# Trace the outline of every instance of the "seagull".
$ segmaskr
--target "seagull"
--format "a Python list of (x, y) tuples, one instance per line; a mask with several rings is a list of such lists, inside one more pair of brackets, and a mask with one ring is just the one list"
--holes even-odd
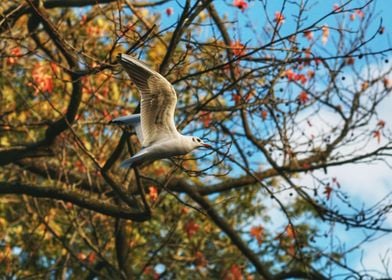
[(111, 122), (115, 124), (121, 124), (133, 127), (142, 146), (141, 150), (131, 157), (120, 164), (120, 167), (127, 168), (132, 168), (146, 161), (152, 161), (186, 154), (200, 147), (211, 148), (211, 146), (196, 136), (184, 136), (177, 131), (174, 120), (174, 114), (177, 101), (177, 97), (175, 89), (169, 81), (157, 72), (152, 70), (139, 60), (127, 54), (118, 54), (118, 60), (129, 76), (131, 80), (136, 86), (141, 96), (141, 114), (136, 114), (115, 118)]

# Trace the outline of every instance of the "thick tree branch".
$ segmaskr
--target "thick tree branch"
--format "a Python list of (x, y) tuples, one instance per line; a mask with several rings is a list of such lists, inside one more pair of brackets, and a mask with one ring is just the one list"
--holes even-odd
[(66, 202), (70, 202), (80, 207), (98, 212), (110, 216), (141, 222), (150, 219), (143, 213), (133, 212), (130, 210), (103, 202), (97, 198), (91, 198), (91, 195), (87, 196), (79, 191), (69, 190), (53, 187), (43, 187), (19, 183), (0, 182), (0, 194), (23, 194), (39, 198), (47, 198), (65, 201)]

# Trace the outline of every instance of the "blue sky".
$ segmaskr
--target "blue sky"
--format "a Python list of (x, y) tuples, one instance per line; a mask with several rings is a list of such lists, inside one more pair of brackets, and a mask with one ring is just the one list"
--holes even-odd
[[(392, 172), (385, 164), (380, 163), (372, 165), (351, 165), (329, 169), (329, 177), (337, 177), (344, 190), (350, 195), (353, 203), (360, 207), (369, 207), (387, 194), (392, 192)], [(239, 21), (230, 32), (233, 39), (248, 43), (249, 47), (258, 46), (264, 43), (255, 36), (265, 24), (265, 16), (260, 1), (249, 1), (249, 8), (242, 12), (232, 6), (232, 0), (228, 1), (213, 1), (221, 16), (226, 16), (230, 19), (235, 19)], [(349, 255), (348, 263), (352, 268), (360, 270), (365, 269), (384, 269), (379, 257), (386, 256), (392, 263), (392, 235), (386, 235), (364, 246), (362, 250), (356, 250)], [(385, 34), (376, 38), (369, 46), (373, 50), (382, 50), (391, 47), (390, 36), (392, 32), (391, 0), (375, 0), (373, 21), (369, 28), (369, 35), (377, 31), (380, 20), (385, 28)], [(356, 230), (347, 231), (344, 227), (327, 223), (322, 230), (326, 231), (333, 230), (337, 238), (332, 239), (319, 239), (317, 244), (328, 249), (331, 241), (335, 243), (343, 242), (347, 244), (347, 249), (359, 242), (370, 231)], [(348, 1), (338, 1), (324, 0), (316, 1), (310, 0), (311, 8), (307, 13), (308, 19), (304, 22), (310, 22), (320, 18), (333, 9), (334, 4), (340, 5)], [(281, 30), (282, 35), (287, 34), (293, 30), (295, 20), (292, 16), (297, 12), (293, 5), (288, 5), (283, 12), (286, 18)], [(181, 10), (176, 1), (171, 1), (167, 5), (159, 7), (160, 12), (169, 7), (174, 8), (174, 14), (169, 17), (162, 12), (162, 22), (168, 25), (174, 22)], [(387, 98), (379, 109), (380, 118), (386, 120), (392, 120), (392, 115), (390, 108), (392, 108), (392, 98)], [(268, 0), (267, 11), (272, 20), (275, 12), (281, 10), (282, 1)], [(336, 19), (332, 17), (321, 22), (319, 26), (326, 24), (332, 29), (336, 24)], [(346, 8), (357, 7), (366, 4), (366, 0), (354, 0)], [(325, 52), (333, 52), (334, 45), (328, 41), (325, 47)], [(298, 180), (304, 184), (311, 184), (311, 178), (305, 176)], [(287, 223), (283, 218), (278, 218), (275, 225), (279, 227)], [(336, 274), (341, 271), (337, 266), (331, 266), (331, 274)], [(212, 35), (211, 31), (205, 31), (201, 35), (206, 38)], [(392, 228), (392, 217), (385, 223)], [(352, 23), (353, 28), (360, 23), (358, 19)], [(302, 43), (307, 44), (306, 40), (302, 37)], [(287, 196), (285, 201), (289, 202), (291, 198)], [(363, 64), (364, 68), (373, 66)], [(273, 213), (278, 216), (276, 208)], [(388, 129), (392, 128), (388, 122)], [(320, 171), (319, 176), (324, 176)], [(334, 121), (332, 117), (328, 121)], [(259, 224), (256, 218), (255, 224)], [(373, 275), (379, 276), (373, 271)]]

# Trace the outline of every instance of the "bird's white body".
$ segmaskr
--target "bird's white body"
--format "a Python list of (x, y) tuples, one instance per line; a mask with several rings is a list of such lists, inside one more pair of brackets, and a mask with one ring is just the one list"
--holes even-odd
[(141, 95), (141, 114), (120, 117), (111, 121), (114, 123), (132, 126), (135, 130), (142, 145), (142, 149), (132, 157), (122, 162), (120, 167), (132, 167), (138, 165), (142, 162), (172, 157), (180, 155), (184, 155), (199, 147), (211, 147), (199, 138), (192, 136), (184, 136), (177, 131), (174, 121), (174, 115), (177, 99), (176, 93), (172, 85), (160, 74), (150, 69), (138, 60), (128, 55), (122, 54), (119, 57), (119, 61), (129, 75), (131, 79), (136, 85)]

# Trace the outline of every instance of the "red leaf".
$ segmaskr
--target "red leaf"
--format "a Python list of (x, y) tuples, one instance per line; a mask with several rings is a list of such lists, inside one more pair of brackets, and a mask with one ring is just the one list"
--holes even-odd
[(170, 7), (165, 10), (167, 11), (165, 11), (167, 16), (171, 16), (172, 15), (174, 11), (173, 8)]
[(150, 201), (151, 202), (155, 202), (158, 198), (158, 189), (154, 186), (149, 186), (149, 195), (148, 193)]
[(211, 112), (201, 112), (200, 119), (203, 124), (204, 127), (209, 127), (209, 124), (210, 126), (212, 120), (212, 116)]
[(241, 42), (237, 40), (238, 41), (236, 41), (230, 44), (232, 45), (230, 46), (232, 50), (234, 55), (239, 56), (244, 55), (245, 53), (245, 47)]
[(377, 139), (377, 142), (380, 143), (381, 139), (381, 134), (380, 130), (377, 130), (373, 132), (373, 137)]
[(196, 266), (201, 267), (206, 267), (208, 263), (203, 253), (199, 251), (197, 251), (195, 255), (195, 261), (194, 261), (196, 265)]
[(235, 103), (236, 105), (240, 104), (242, 99), (240, 95), (238, 94), (232, 94), (232, 99)]
[(384, 78), (383, 80), (383, 84), (386, 89), (389, 89), (391, 85), (391, 83), (389, 79), (388, 78)]
[(299, 102), (302, 104), (304, 104), (308, 102), (309, 101), (309, 97), (307, 92), (303, 91), (302, 91), (298, 97)]
[(155, 270), (152, 266), (149, 266), (145, 268), (143, 272), (144, 275), (150, 276), (155, 280), (159, 279), (159, 275), (160, 276)]
[(32, 71), (32, 76), (34, 83), (35, 88), (36, 86), (36, 93), (40, 91), (49, 93), (53, 93), (54, 85), (52, 77), (49, 73), (47, 67), (41, 63), (37, 63), (34, 67)]
[(234, 264), (230, 267), (229, 271), (225, 274), (224, 279), (225, 280), (243, 280), (242, 270), (240, 266), (236, 264)]
[(361, 20), (363, 19), (365, 15), (363, 11), (359, 9), (358, 9), (356, 10), (355, 11), (355, 12), (359, 17)]
[(21, 51), (19, 47), (15, 47), (11, 49), (10, 53), (10, 57), (7, 57), (6, 61), (7, 65), (12, 65), (16, 63), (17, 62), (17, 58), (21, 56)]
[(308, 30), (307, 31), (303, 31), (305, 32), (303, 33), (305, 38), (309, 41), (312, 41), (314, 37), (313, 34), (313, 32)]
[(309, 79), (313, 79), (315, 76), (315, 72), (312, 70), (308, 70), (307, 73), (307, 75)]
[(339, 5), (335, 3), (333, 6), (333, 10), (336, 12), (341, 12), (342, 10), (342, 9)]
[(184, 229), (190, 239), (194, 234), (196, 234), (200, 227), (197, 223), (195, 223), (193, 219), (191, 219), (185, 224)]
[(324, 190), (323, 194), (325, 194), (328, 201), (330, 199), (331, 193), (333, 190), (328, 183)]
[(355, 61), (356, 60), (352, 57), (348, 57), (346, 60), (346, 64), (349, 65), (353, 65)]
[(289, 69), (285, 71), (284, 74), (287, 78), (289, 81), (294, 81), (296, 76), (296, 74), (292, 71), (294, 70)]
[(384, 120), (379, 120), (377, 124), (377, 127), (378, 125), (381, 129), (385, 127), (385, 123), (386, 124)]
[(233, 3), (234, 6), (238, 8), (243, 12), (244, 12), (244, 10), (248, 8), (248, 3), (244, 0), (234, 0)]
[(264, 110), (261, 112), (261, 116), (263, 120), (266, 120), (267, 116), (268, 116), (268, 112)]

